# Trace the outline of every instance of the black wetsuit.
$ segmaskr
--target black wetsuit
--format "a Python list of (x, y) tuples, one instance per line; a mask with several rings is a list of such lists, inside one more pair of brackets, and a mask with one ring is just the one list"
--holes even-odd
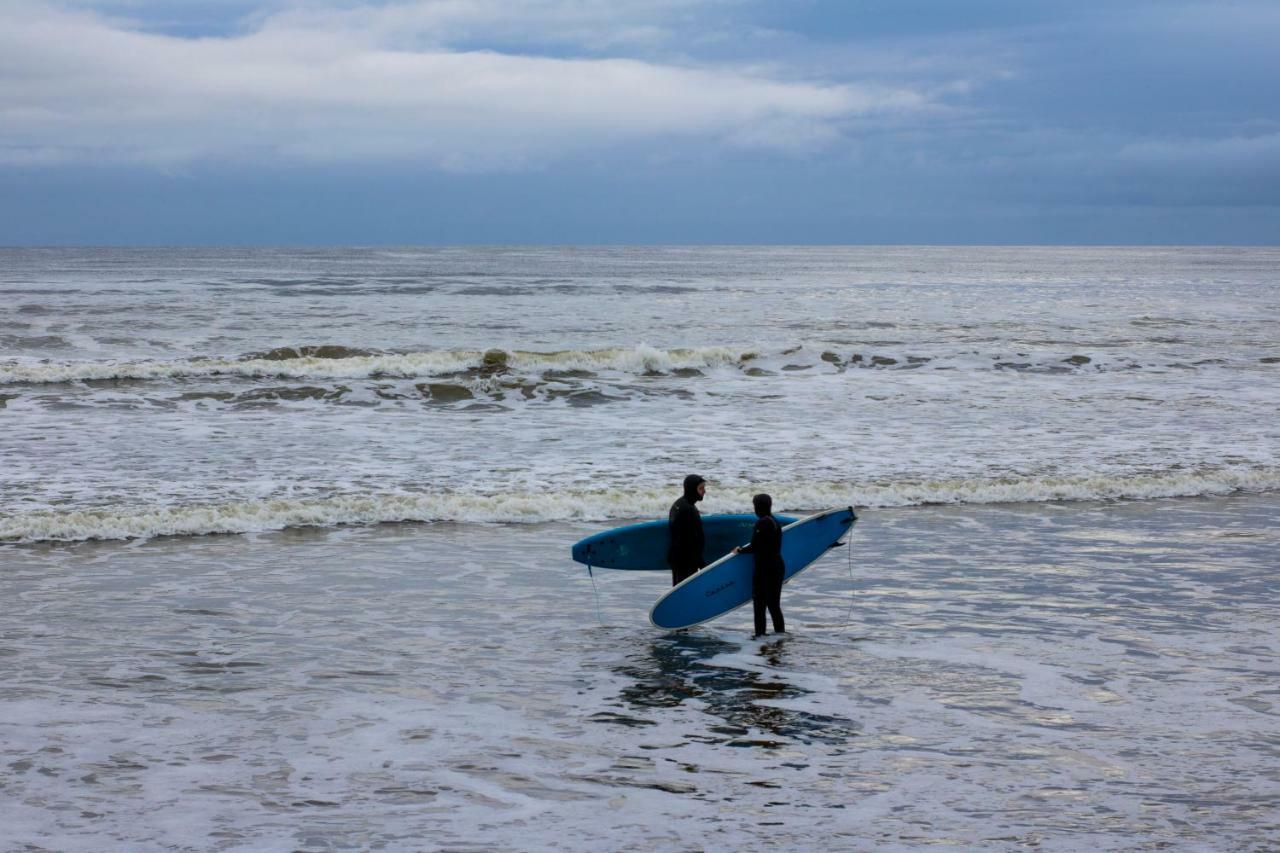
[(673, 503), (669, 512), (669, 530), (670, 538), (667, 560), (672, 572), (673, 585), (678, 584), (706, 565), (703, 555), (705, 541), (700, 514), (694, 505), (700, 498), (696, 491), (699, 480), (691, 485), (686, 481), (684, 495)]
[(756, 635), (766, 634), (765, 612), (767, 608), (772, 620), (775, 633), (785, 633), (785, 625), (780, 605), (780, 598), (785, 566), (781, 555), (782, 533), (781, 524), (770, 514), (759, 517), (755, 525), (750, 544), (742, 548), (740, 552), (753, 554), (755, 561), (753, 584), (754, 626)]

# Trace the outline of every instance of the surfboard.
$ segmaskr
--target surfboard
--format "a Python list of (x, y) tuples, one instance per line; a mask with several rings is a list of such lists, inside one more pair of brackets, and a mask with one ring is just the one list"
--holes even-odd
[[(573, 545), (571, 551), (573, 560), (597, 568), (649, 571), (670, 571), (666, 560), (669, 541), (668, 521), (660, 520), (619, 527), (586, 537)], [(701, 516), (705, 541), (704, 556), (710, 560), (715, 560), (731, 551), (733, 547), (749, 543), (756, 518), (755, 514), (718, 514)], [(786, 516), (776, 516), (781, 524), (788, 524), (796, 519)]]
[[(688, 628), (717, 618), (751, 601), (754, 556), (750, 554), (735, 555), (730, 553), (695, 574), (667, 592), (655, 603), (650, 613), (650, 622), (657, 627), (668, 629)], [(783, 526), (782, 555), (785, 564), (784, 583), (788, 582), (837, 544), (858, 518), (850, 507), (815, 514)]]

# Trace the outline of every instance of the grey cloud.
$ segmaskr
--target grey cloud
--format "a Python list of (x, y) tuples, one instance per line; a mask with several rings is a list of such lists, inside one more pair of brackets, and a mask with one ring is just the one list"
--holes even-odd
[(626, 58), (562, 58), (440, 48), (403, 49), (387, 45), (415, 26), (426, 32), (445, 7), (459, 6), (482, 17), (495, 14), (492, 2), (301, 11), (269, 17), (254, 31), (231, 37), (191, 39), (134, 31), (89, 13), (70, 13), (35, 4), (18, 7), (0, 33), (0, 117), (0, 157), (12, 163), (87, 159), (179, 163), (213, 157), (321, 161), (407, 160), (463, 169), (515, 168), (568, 153), (662, 135), (786, 149), (831, 139), (836, 122), (862, 115), (919, 110), (929, 103), (927, 95), (904, 86), (806, 83), (772, 77), (758, 70), (670, 64)]

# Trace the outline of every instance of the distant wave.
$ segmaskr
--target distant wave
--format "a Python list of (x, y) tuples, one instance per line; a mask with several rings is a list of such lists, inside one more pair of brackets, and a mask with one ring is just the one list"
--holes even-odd
[(15, 360), (0, 362), (0, 384), (71, 383), (85, 381), (148, 381), (217, 377), (341, 380), (451, 376), (487, 377), (505, 373), (528, 374), (563, 372), (697, 375), (704, 369), (730, 366), (752, 376), (817, 368), (827, 371), (871, 370), (968, 369), (1056, 374), (1124, 370), (1190, 370), (1208, 366), (1268, 366), (1280, 363), (1280, 356), (1232, 361), (1216, 358), (1141, 363), (1120, 353), (1088, 354), (1077, 352), (1030, 353), (1013, 351), (914, 354), (901, 348), (832, 349), (793, 347), (772, 352), (717, 346), (661, 349), (642, 345), (592, 350), (534, 351), (491, 349), (436, 350), (404, 353), (370, 351), (335, 345), (288, 346), (237, 357), (199, 357), (177, 360), (93, 361)]
[[(291, 527), (353, 525), (404, 522), (534, 523), (556, 521), (586, 521), (662, 517), (671, 499), (670, 489), (521, 492), (487, 495), (465, 494), (351, 494), (312, 499), (257, 500), (213, 505), (112, 507), (39, 511), (0, 517), (0, 543), (134, 539), (163, 536), (272, 531)], [(1116, 477), (1071, 477), (998, 480), (944, 480), (871, 485), (836, 483), (770, 484), (718, 488), (709, 511), (731, 511), (749, 507), (751, 495), (763, 488), (773, 493), (778, 510), (794, 513), (845, 505), (886, 508), (931, 504), (978, 504), (1194, 497), (1249, 492), (1280, 491), (1280, 467), (1224, 469)]]
[(372, 353), (335, 346), (286, 347), (236, 358), (194, 358), (185, 360), (0, 362), (0, 384), (61, 383), (97, 380), (154, 380), (221, 377), (309, 379), (353, 379), (383, 377), (412, 378), (465, 373), (484, 374), (565, 370), (609, 370), (646, 374), (737, 364), (755, 358), (755, 352), (721, 347), (658, 349), (642, 345), (634, 347), (576, 351), (443, 350), (405, 353)]

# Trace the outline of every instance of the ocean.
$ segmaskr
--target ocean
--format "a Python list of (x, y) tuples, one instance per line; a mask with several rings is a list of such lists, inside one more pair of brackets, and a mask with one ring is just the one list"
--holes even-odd
[[(1275, 610), (1280, 463), (1280, 250), (1224, 248), (758, 247), (546, 248), (0, 249), (0, 848), (78, 850), (717, 849), (775, 844), (795, 849), (1269, 849), (1280, 845), (1280, 618)], [(684, 634), (648, 628), (646, 609), (670, 582), (665, 573), (594, 573), (568, 560), (571, 542), (611, 525), (663, 516), (691, 471), (710, 481), (704, 512), (745, 512), (759, 490), (788, 515), (853, 504), (861, 514), (847, 548), (832, 553), (783, 592), (791, 635), (751, 642), (749, 609)]]

